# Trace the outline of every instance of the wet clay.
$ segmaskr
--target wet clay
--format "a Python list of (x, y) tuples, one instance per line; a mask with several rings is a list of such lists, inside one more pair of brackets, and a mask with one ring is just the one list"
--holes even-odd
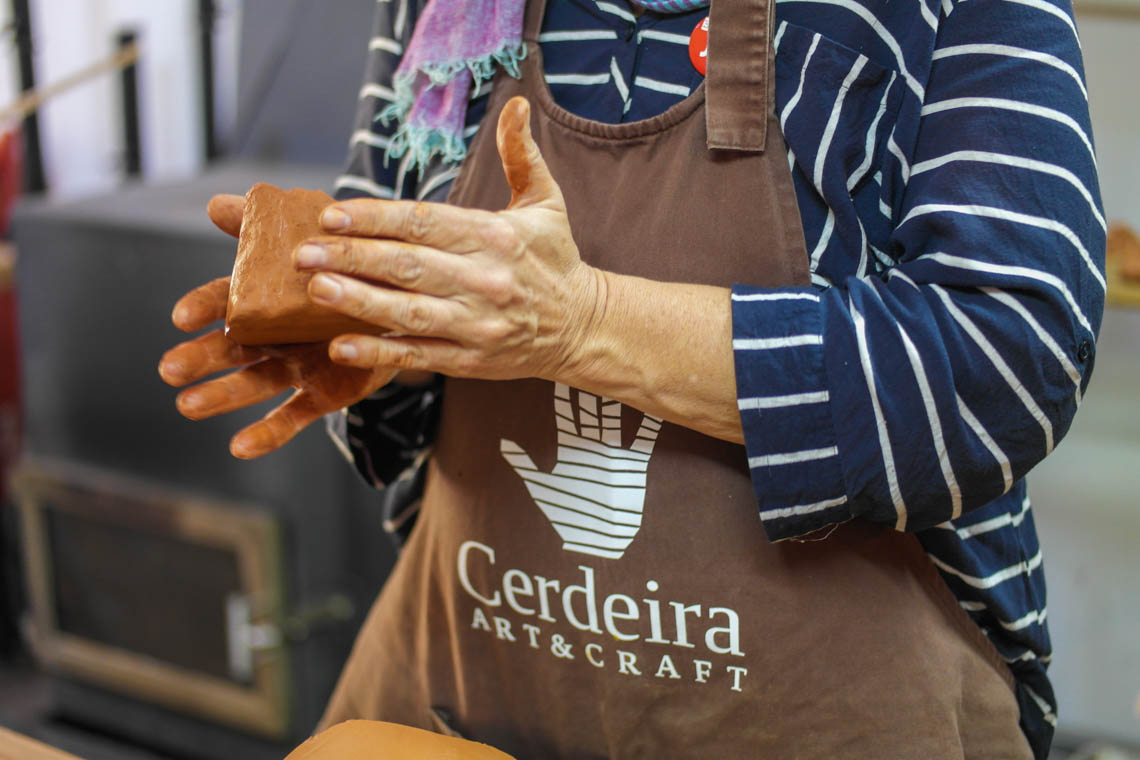
[(323, 235), (318, 220), (321, 211), (335, 200), (322, 191), (295, 189), (285, 191), (264, 182), (253, 186), (246, 196), (237, 254), (230, 283), (225, 325), (227, 337), (244, 346), (321, 342), (346, 333), (377, 334), (383, 332), (381, 328), (312, 303), (306, 292), (312, 272), (299, 272), (294, 268), (292, 257), (294, 249), (305, 240)]
[(514, 760), (510, 756), (487, 745), (388, 722), (353, 720), (335, 725), (311, 738), (287, 756), (286, 760), (428, 760)]

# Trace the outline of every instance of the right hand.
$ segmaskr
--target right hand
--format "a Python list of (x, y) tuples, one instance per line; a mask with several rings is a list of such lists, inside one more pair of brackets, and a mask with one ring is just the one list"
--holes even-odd
[[(240, 409), (270, 399), (290, 387), (296, 390), (289, 399), (261, 419), (240, 431), (231, 439), (230, 452), (237, 458), (252, 459), (280, 448), (311, 423), (326, 414), (363, 399), (390, 381), (397, 371), (389, 368), (359, 369), (333, 363), (328, 357), (328, 343), (252, 348), (240, 345), (228, 339), (220, 328), (199, 337), (179, 344), (165, 354), (158, 367), (161, 378), (172, 386), (181, 387), (226, 369), (235, 371), (184, 390), (177, 396), (176, 407), (186, 418), (197, 420)], [(224, 318), (228, 299), (229, 277), (214, 280), (187, 293), (175, 305), (171, 319), (177, 328), (190, 333)], [(240, 230), (244, 201), (240, 195), (218, 195), (211, 199), (206, 212), (217, 227), (236, 238)]]

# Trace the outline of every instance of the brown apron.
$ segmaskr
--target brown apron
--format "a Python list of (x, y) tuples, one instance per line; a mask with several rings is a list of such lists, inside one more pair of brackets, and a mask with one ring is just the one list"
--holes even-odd
[[(1029, 758), (1007, 667), (952, 596), (913, 536), (853, 520), (819, 541), (768, 543), (759, 520), (744, 449), (559, 385), (537, 380), (496, 382), (451, 379), (447, 382), (441, 425), (418, 526), (363, 628), (323, 723), (367, 717), (462, 734), (528, 760), (563, 758)], [(528, 4), (525, 31), (528, 49), (521, 80), (498, 76), (482, 127), (450, 195), (450, 203), (496, 210), (510, 198), (496, 149), (494, 119), (510, 96), (525, 95), (532, 103), (532, 132), (565, 196), (572, 228), (584, 260), (596, 267), (655, 279), (726, 286), (736, 282), (773, 286), (808, 283), (808, 260), (783, 140), (773, 108), (770, 0), (717, 0), (711, 8), (708, 80), (690, 96), (654, 119), (609, 125), (580, 118), (555, 105), (544, 80), (538, 36), (545, 1)]]

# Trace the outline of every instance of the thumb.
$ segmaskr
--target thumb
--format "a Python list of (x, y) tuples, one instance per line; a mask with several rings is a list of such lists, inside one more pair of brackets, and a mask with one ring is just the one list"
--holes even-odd
[(565, 206), (560, 189), (550, 173), (532, 136), (530, 128), (530, 104), (523, 96), (515, 96), (505, 105), (500, 114), (497, 129), (497, 145), (506, 178), (512, 194), (508, 209), (529, 206), (553, 205), (561, 210)]

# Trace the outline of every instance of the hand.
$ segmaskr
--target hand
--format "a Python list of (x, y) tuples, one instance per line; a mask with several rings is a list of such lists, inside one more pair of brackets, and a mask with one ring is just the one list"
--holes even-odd
[(320, 219), (325, 230), (338, 235), (309, 240), (294, 252), (298, 269), (321, 270), (310, 282), (309, 293), (314, 302), (394, 331), (396, 336), (345, 335), (330, 342), (330, 357), (338, 363), (363, 368), (395, 366), (484, 379), (557, 378), (574, 361), (599, 303), (602, 277), (582, 261), (572, 237), (563, 197), (530, 135), (528, 101), (515, 97), (504, 107), (498, 123), (497, 144), (512, 195), (508, 208), (497, 213), (445, 205), (402, 201), (353, 200), (329, 206)]
[[(223, 370), (238, 369), (230, 374), (199, 384), (180, 393), (175, 402), (180, 413), (191, 419), (203, 419), (264, 401), (291, 387), (296, 390), (287, 401), (234, 436), (229, 447), (233, 456), (249, 460), (278, 449), (319, 417), (364, 398), (389, 381), (396, 371), (389, 368), (359, 369), (337, 365), (329, 360), (327, 343), (283, 347), (247, 348), (227, 339), (220, 329), (178, 345), (164, 355), (159, 365), (159, 375), (168, 383), (177, 388)], [(195, 331), (225, 317), (230, 278), (221, 278), (192, 290), (176, 303), (171, 319), (183, 331)], [(241, 223), (244, 198), (224, 195), (212, 198), (206, 211), (221, 230), (237, 238)]]
[(541, 472), (531, 458), (516, 442), (506, 439), (500, 439), (500, 453), (524, 482), (529, 494), (563, 541), (563, 549), (611, 559), (620, 559), (638, 532), (641, 525), (646, 489), (646, 473), (662, 422), (660, 418), (645, 414), (630, 449), (622, 448), (621, 433), (622, 404), (603, 396), (600, 411), (597, 397), (583, 391), (576, 392), (576, 403), (571, 403), (571, 390), (566, 384), (555, 383), (553, 416), (559, 433), (556, 464), (550, 473)]

